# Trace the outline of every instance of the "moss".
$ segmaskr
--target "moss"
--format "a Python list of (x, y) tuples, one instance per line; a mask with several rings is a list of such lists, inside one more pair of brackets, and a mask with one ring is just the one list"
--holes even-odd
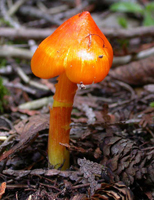
[(7, 102), (4, 98), (4, 96), (8, 94), (8, 92), (7, 88), (3, 85), (3, 81), (1, 77), (0, 78), (0, 112), (1, 114), (4, 110), (3, 107)]
[(0, 68), (6, 66), (7, 62), (8, 61), (4, 58), (0, 58)]

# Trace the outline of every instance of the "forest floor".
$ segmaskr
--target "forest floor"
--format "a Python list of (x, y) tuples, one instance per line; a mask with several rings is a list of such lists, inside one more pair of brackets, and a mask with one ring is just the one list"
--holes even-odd
[(131, 18), (138, 22), (138, 27), (131, 27), (127, 29), (112, 27), (99, 27), (109, 40), (113, 48), (114, 54), (114, 58), (112, 67), (107, 77), (100, 83), (89, 85), (82, 89), (78, 89), (75, 99), (71, 119), (70, 143), (67, 147), (70, 152), (70, 169), (63, 171), (56, 169), (48, 169), (47, 145), (48, 141), (49, 123), (49, 109), (52, 105), (55, 88), (56, 78), (48, 80), (39, 79), (32, 74), (30, 63), (31, 58), (37, 46), (43, 39), (49, 35), (64, 21), (70, 17), (84, 10), (89, 10), (96, 21), (99, 25), (105, 19), (113, 14), (109, 9), (110, 4), (105, 4), (105, 10), (102, 1), (89, 4), (89, 1), (48, 1), (32, 1), (34, 0), (22, 1), (18, 0), (8, 4), (9, 1), (1, 1), (0, 42), (0, 160), (0, 199), (10, 200), (51, 200), (55, 199), (76, 200), (122, 199), (131, 200), (150, 200), (154, 199), (154, 55), (154, 26), (141, 26), (140, 19), (133, 15)]

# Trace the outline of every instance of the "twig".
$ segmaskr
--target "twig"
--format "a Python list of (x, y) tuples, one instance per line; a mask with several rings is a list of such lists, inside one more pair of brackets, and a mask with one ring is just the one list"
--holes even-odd
[(26, 92), (34, 95), (35, 93), (36, 95), (36, 90), (30, 88), (25, 86), (20, 83), (13, 83), (7, 82), (9, 83), (3, 83), (4, 86), (13, 88), (17, 88), (21, 89)]
[(75, 0), (76, 7), (80, 5), (81, 5), (81, 0)]
[(90, 186), (90, 183), (84, 183), (86, 184), (75, 185), (77, 186), (72, 186), (72, 189), (76, 189), (88, 187)]
[(13, 59), (9, 59), (10, 63), (15, 71), (19, 76), (25, 83), (35, 87), (36, 88), (48, 91), (50, 89), (48, 87), (42, 84), (31, 80), (24, 72), (14, 61)]
[(37, 2), (37, 6), (44, 12), (49, 14), (52, 15), (63, 12), (69, 9), (69, 6), (67, 5), (60, 5), (49, 8), (48, 8), (41, 2)]
[(53, 102), (53, 97), (44, 97), (46, 98), (42, 98), (38, 100), (36, 100), (29, 102), (19, 105), (19, 109), (21, 109), (34, 110), (42, 108), (44, 106), (48, 105), (49, 103), (52, 104)]
[(30, 80), (30, 79), (19, 66), (16, 65), (18, 64), (14, 64), (12, 65), (14, 69), (15, 69), (17, 73), (20, 77), (25, 83), (35, 87), (36, 88), (48, 91), (50, 89), (48, 87), (40, 83)]
[(47, 10), (48, 10), (47, 7), (42, 3), (44, 2), (38, 1), (37, 2), (37, 7), (43, 12), (48, 13)]
[(150, 133), (153, 138), (154, 138), (154, 133), (147, 127), (144, 128)]
[[(26, 49), (16, 48), (12, 46), (4, 45), (5, 46), (0, 46), (0, 57), (15, 57), (22, 58), (31, 59), (33, 55), (33, 51), (32, 53), (31, 51)], [(145, 50), (140, 52), (134, 56), (135, 55), (131, 55), (119, 57), (114, 57), (113, 64), (113, 66), (121, 65), (126, 64), (132, 61), (142, 59), (148, 57), (152, 55), (154, 55), (154, 46), (153, 48)]]
[(16, 22), (8, 15), (5, 4), (5, 0), (1, 0), (0, 5), (0, 7), (2, 15), (6, 21), (8, 21), (10, 24), (11, 25), (16, 28), (19, 28), (21, 26)]
[(115, 80), (114, 82), (127, 90), (131, 93), (131, 99), (134, 99), (136, 95), (135, 96), (135, 92), (131, 86), (126, 83), (125, 83), (121, 81)]
[(132, 61), (138, 60), (148, 57), (152, 55), (154, 55), (154, 47), (151, 48), (146, 50), (144, 50), (140, 52), (135, 55), (130, 55), (119, 57), (114, 57), (113, 64), (113, 66), (122, 65), (126, 64)]
[(9, 9), (8, 14), (10, 16), (11, 16), (15, 13), (17, 12), (17, 11), (20, 7), (21, 6), (28, 0), (19, 0), (15, 2), (13, 6)]
[(55, 18), (59, 19), (68, 18), (84, 10), (89, 4), (89, 2), (87, 1), (85, 1), (78, 6), (72, 9), (70, 9), (67, 11), (62, 13), (62, 12), (56, 15), (55, 14)]
[(2, 154), (5, 148), (9, 146), (10, 145), (10, 141), (12, 141), (12, 143), (14, 143), (13, 140), (16, 136), (17, 135), (13, 134), (8, 137), (6, 139), (0, 146), (0, 154)]
[(115, 107), (124, 105), (129, 103), (135, 99), (135, 97), (133, 100), (133, 98), (129, 100), (120, 101), (122, 102), (113, 103), (109, 105), (109, 108), (114, 108)]
[(40, 185), (50, 188), (51, 188), (58, 191), (58, 192), (62, 191), (60, 189), (54, 186), (48, 184), (40, 183)]
[(5, 136), (0, 136), (0, 142), (3, 141), (4, 141), (8, 138)]
[[(39, 39), (43, 39), (51, 34), (56, 28), (37, 29), (29, 28), (23, 29), (25, 28), (20, 28), (17, 30), (13, 28), (0, 28), (0, 36), (5, 37), (11, 37), (15, 38), (19, 37), (20, 38)], [(130, 29), (124, 30), (126, 29), (111, 29), (105, 28), (105, 29), (100, 27), (100, 28), (105, 35), (110, 38), (131, 38), (149, 36), (154, 36), (154, 26), (149, 26), (151, 27), (138, 27), (134, 29)], [(61, 13), (60, 13), (60, 15), (65, 15)], [(66, 15), (67, 17), (67, 14)]]
[(65, 178), (69, 177), (72, 181), (73, 180), (73, 176), (76, 176), (81, 175), (81, 172), (77, 171), (61, 171), (56, 169), (52, 169), (46, 170), (42, 169), (26, 170), (18, 170), (6, 169), (8, 170), (3, 170), (3, 174), (9, 175), (22, 178), (23, 177), (30, 175), (39, 175), (37, 176), (41, 175), (48, 176), (52, 177), (57, 175), (58, 176), (65, 177)]
[(33, 55), (33, 51), (32, 53), (31, 51), (26, 49), (16, 48), (11, 46), (5, 45), (1, 46), (0, 47), (0, 57), (16, 57), (20, 58), (31, 59)]
[(128, 38), (133, 38), (137, 37), (150, 36), (154, 36), (154, 26), (151, 26), (147, 27), (139, 27), (127, 29), (111, 29), (107, 28), (106, 31), (104, 28), (104, 31), (103, 31), (105, 35), (106, 35), (110, 38), (121, 38), (119, 39)]
[(45, 13), (40, 10), (30, 6), (22, 6), (21, 8), (20, 6), (19, 12), (24, 15), (28, 15), (34, 17), (40, 18), (41, 19), (45, 19), (46, 21), (56, 25), (61, 25), (62, 23), (62, 21), (54, 16), (50, 16), (49, 14)]
[[(6, 187), (7, 189), (11, 189), (22, 188), (29, 188), (29, 185), (23, 184), (15, 184), (11, 185), (7, 184)], [(32, 188), (36, 188), (36, 185), (31, 185)]]
[(8, 65), (4, 67), (1, 67), (0, 70), (0, 75), (7, 75), (12, 74), (13, 70), (12, 71), (12, 66)]
[[(24, 23), (25, 27), (29, 28), (31, 27), (35, 28), (33, 27), (39, 27), (43, 25), (46, 25), (47, 23), (45, 19), (35, 19), (37, 20), (29, 21), (28, 21)], [(43, 39), (44, 39), (44, 38), (43, 37)]]
[(16, 38), (33, 39), (43, 39), (45, 38), (54, 32), (55, 29), (53, 28), (47, 29), (43, 29), (23, 28), (16, 29), (12, 28), (0, 28), (0, 37)]
[(55, 14), (60, 13), (64, 11), (68, 10), (69, 6), (68, 8), (68, 5), (61, 5), (56, 7), (50, 8), (47, 10), (48, 14)]
[(8, 119), (2, 116), (0, 116), (0, 119), (6, 121), (4, 122), (8, 122), (7, 123), (11, 129), (13, 129), (13, 125), (11, 121)]
[(9, 10), (13, 5), (13, 0), (5, 0), (8, 8)]

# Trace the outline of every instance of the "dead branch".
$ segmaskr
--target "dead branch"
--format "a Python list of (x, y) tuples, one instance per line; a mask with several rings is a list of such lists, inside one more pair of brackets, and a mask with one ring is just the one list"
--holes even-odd
[(36, 94), (36, 90), (30, 88), (21, 84), (22, 83), (14, 83), (6, 82), (8, 83), (3, 83), (3, 85), (7, 87), (14, 88), (23, 89), (21, 90), (31, 94)]
[(44, 29), (40, 29), (20, 28), (16, 29), (12, 28), (6, 28), (2, 27), (1, 29), (0, 27), (0, 37), (16, 38), (33, 39), (43, 39), (52, 34), (53, 33), (55, 29), (53, 28)]
[(31, 80), (24, 72), (16, 63), (12, 63), (12, 65), (15, 70), (19, 76), (25, 83), (30, 85), (36, 88), (48, 91), (50, 89), (48, 87), (42, 84)]
[(83, 3), (82, 3), (76, 7), (72, 9), (70, 9), (67, 11), (66, 12), (62, 12), (54, 16), (58, 19), (59, 18), (60, 19), (64, 18), (68, 18), (76, 14), (78, 14), (78, 13), (83, 11), (89, 4), (89, 2), (87, 1), (83, 1)]
[[(0, 46), (0, 57), (16, 57), (20, 58), (31, 59), (33, 54), (33, 52), (29, 50), (20, 48), (12, 47), (14, 46), (3, 45), (5, 46)], [(121, 65), (126, 64), (130, 62), (135, 60), (139, 60), (150, 56), (154, 54), (154, 46), (153, 48), (145, 50), (140, 52), (135, 55), (130, 55), (119, 57), (114, 57), (113, 64), (113, 66)]]
[(131, 98), (130, 100), (126, 100), (119, 102), (113, 103), (109, 105), (109, 108), (113, 108), (119, 106), (119, 107), (124, 105), (128, 104), (136, 99), (137, 98)]
[(81, 172), (79, 171), (61, 171), (56, 169), (52, 169), (46, 170), (42, 169), (26, 170), (16, 170), (6, 169), (8, 170), (3, 170), (3, 172), (4, 174), (13, 176), (22, 178), (23, 177), (27, 176), (28, 175), (34, 175), (32, 176), (36, 175), (39, 176), (37, 175), (42, 175), (51, 177), (57, 175), (63, 177), (68, 177), (73, 180), (73, 178), (79, 176), (77, 175), (81, 175)]
[(19, 0), (15, 2), (13, 6), (9, 9), (8, 14), (10, 16), (12, 16), (14, 13), (18, 12), (17, 11), (20, 7), (21, 6), (27, 1), (25, 0)]
[(139, 27), (128, 29), (102, 29), (103, 32), (107, 37), (112, 38), (121, 38), (119, 39), (126, 38), (142, 37), (145, 36), (154, 36), (154, 26), (149, 26), (151, 27)]
[(18, 48), (12, 47), (14, 46), (2, 45), (4, 46), (0, 46), (0, 57), (16, 57), (20, 58), (31, 59), (33, 54), (34, 53), (30, 51), (30, 50)]
[[(43, 39), (51, 34), (55, 31), (55, 28), (38, 29), (30, 28), (20, 28), (16, 29), (12, 28), (2, 28), (4, 27), (0, 28), (0, 37), (24, 38), (27, 39)], [(130, 38), (148, 36), (154, 36), (154, 26), (150, 26), (152, 27), (138, 27), (134, 29), (126, 29), (128, 30), (122, 29), (116, 29), (100, 28), (103, 32), (108, 38)]]
[(69, 6), (67, 5), (61, 5), (47, 9), (47, 13), (50, 14), (55, 14), (63, 12), (67, 10), (68, 10)]

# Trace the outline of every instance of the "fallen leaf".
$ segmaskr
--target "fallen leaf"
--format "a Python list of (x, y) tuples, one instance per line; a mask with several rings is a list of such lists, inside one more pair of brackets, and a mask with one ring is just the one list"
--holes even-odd
[(15, 153), (25, 148), (30, 145), (31, 142), (35, 140), (38, 135), (39, 132), (41, 131), (49, 128), (49, 115), (41, 115), (37, 116), (33, 116), (27, 119), (20, 122), (14, 128), (13, 132), (17, 132), (18, 133), (20, 138), (19, 143), (18, 143), (9, 150), (4, 153), (4, 154), (0, 156), (0, 161), (7, 158), (14, 153)]
[(138, 61), (137, 61), (129, 63), (129, 64), (118, 67), (114, 69), (110, 70), (109, 75), (114, 78), (122, 81), (129, 84), (136, 85), (142, 85), (148, 83), (154, 83), (154, 69), (153, 65), (154, 61), (154, 57), (152, 56)]
[(6, 182), (2, 182), (0, 186), (0, 198), (1, 200), (2, 196), (5, 192), (6, 186)]

